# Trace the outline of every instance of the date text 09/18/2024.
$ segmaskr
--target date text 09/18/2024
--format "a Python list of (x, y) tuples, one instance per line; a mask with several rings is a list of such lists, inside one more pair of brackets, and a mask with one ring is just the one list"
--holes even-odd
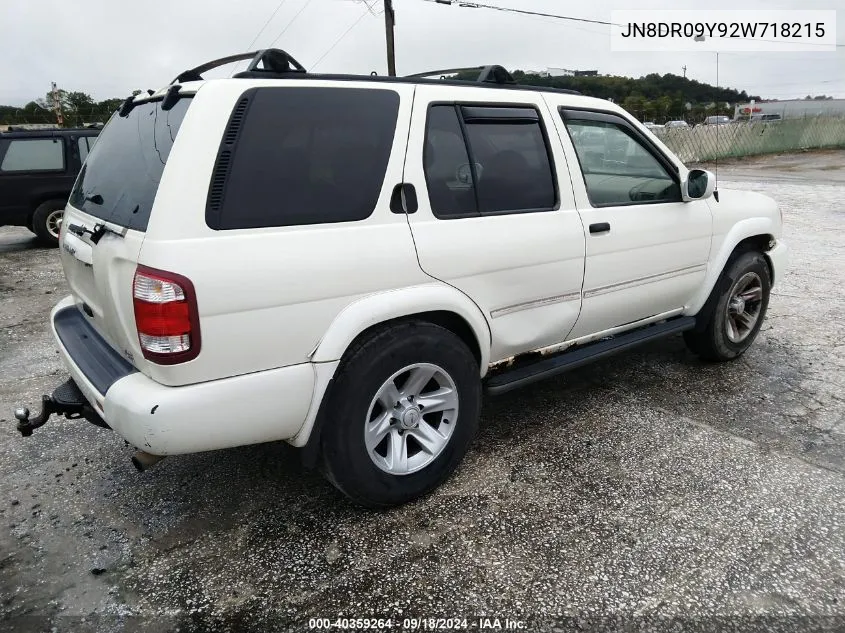
[(394, 618), (310, 618), (308, 624), (310, 630), (326, 630), (335, 629), (359, 631), (368, 630), (385, 630), (396, 629), (406, 631), (491, 630), (526, 630), (526, 624), (523, 620), (513, 619), (505, 617), (443, 618), (422, 618), (417, 617), (400, 619)]

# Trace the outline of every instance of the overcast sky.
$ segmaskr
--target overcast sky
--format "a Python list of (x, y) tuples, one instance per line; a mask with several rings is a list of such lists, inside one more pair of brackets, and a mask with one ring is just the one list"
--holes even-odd
[[(157, 0), (125, 2), (110, 0), (0, 0), (0, 104), (21, 105), (45, 94), (54, 80), (63, 89), (85, 91), (98, 100), (125, 96), (135, 89), (160, 88), (182, 71), (210, 59), (244, 51), (279, 4), (279, 0)], [(497, 63), (512, 69), (575, 68), (636, 77), (654, 72), (682, 74), (686, 64), (688, 77), (710, 83), (716, 83), (716, 61), (714, 53), (615, 53), (610, 50), (609, 27), (436, 4), (420, 0), (394, 0), (396, 15), (397, 70), (400, 75), (436, 68)], [(337, 43), (315, 69), (322, 72), (386, 73), (383, 15), (364, 15), (368, 8), (359, 0), (285, 0), (253, 48), (273, 45), (285, 49), (310, 70)], [(719, 84), (766, 97), (784, 99), (822, 93), (845, 98), (845, 47), (836, 52), (720, 54)], [(701, 0), (593, 0), (587, 3), (558, 0), (478, 0), (486, 3), (609, 21), (611, 9), (655, 8), (692, 9), (706, 6)], [(845, 42), (845, 0), (824, 0), (811, 4), (801, 0), (709, 0), (707, 9), (837, 9), (837, 42)], [(338, 38), (363, 15), (359, 22), (338, 43)], [(378, 11), (382, 0), (367, 0)]]

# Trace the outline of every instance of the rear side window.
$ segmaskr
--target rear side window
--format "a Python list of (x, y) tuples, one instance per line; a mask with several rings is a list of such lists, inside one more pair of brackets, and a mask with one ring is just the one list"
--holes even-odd
[[(158, 187), (171, 149), (186, 112), (191, 102), (191, 98), (182, 98), (169, 110), (161, 110), (161, 101), (137, 104), (125, 117), (114, 115), (99, 135), (86, 141), (89, 148), (87, 159), (74, 186), (69, 201), (71, 205), (93, 216), (130, 229), (145, 231)], [(80, 141), (80, 153), (83, 146)]]
[(213, 229), (236, 229), (346, 222), (364, 219), (371, 215), (378, 201), (393, 143), (400, 99), (395, 91), (348, 88), (269, 87), (248, 90), (235, 109), (223, 138), (209, 192), (206, 216), (207, 225)]
[(77, 139), (79, 153), (80, 159), (80, 163), (84, 163), (90, 151), (94, 144), (96, 137), (84, 137), (84, 136)]
[(45, 139), (15, 139), (10, 141), (0, 164), (0, 171), (7, 172), (32, 171), (63, 171), (65, 166), (63, 141), (57, 138), (47, 138)]
[(455, 106), (433, 106), (429, 113), (424, 154), (425, 175), (431, 206), (437, 217), (460, 216), (477, 214), (476, 199), (468, 152)]
[(463, 106), (450, 104), (432, 106), (429, 111), (424, 159), (426, 179), (432, 210), (437, 217), (443, 218), (473, 215), (552, 210), (556, 205), (556, 190), (554, 172), (544, 131), (537, 111), (530, 107), (513, 107)]

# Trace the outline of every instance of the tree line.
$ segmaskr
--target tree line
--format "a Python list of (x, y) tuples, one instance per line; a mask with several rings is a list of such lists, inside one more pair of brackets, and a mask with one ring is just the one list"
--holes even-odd
[[(638, 78), (611, 76), (574, 76), (546, 77), (518, 70), (512, 73), (519, 84), (561, 88), (575, 90), (585, 95), (612, 100), (641, 120), (662, 123), (670, 119), (702, 120), (706, 116), (720, 114), (733, 116), (733, 106), (738, 103), (746, 103), (752, 99), (759, 101), (761, 97), (730, 88), (721, 88), (673, 74), (662, 75), (654, 73)], [(65, 127), (78, 127), (87, 123), (106, 122), (122, 102), (122, 97), (96, 101), (85, 92), (58, 90)], [(0, 124), (38, 123), (43, 124), (56, 123), (52, 93), (47, 93), (44, 98), (34, 100), (21, 107), (0, 105)], [(806, 100), (829, 99), (833, 97), (807, 95)], [(476, 79), (472, 73), (461, 73), (459, 79)]]
[[(654, 73), (638, 78), (599, 75), (559, 76), (552, 77), (516, 70), (511, 74), (519, 84), (574, 90), (584, 95), (613, 101), (641, 120), (662, 123), (670, 119), (701, 120), (706, 116), (721, 114), (733, 116), (733, 104), (747, 102), (752, 99), (761, 100), (760, 96), (750, 95), (744, 90), (717, 87), (670, 73), (662, 75)], [(459, 74), (457, 78), (467, 80), (476, 80), (477, 72), (466, 71)]]
[[(76, 91), (68, 91), (59, 89), (58, 94), (65, 127), (80, 127), (85, 124), (101, 122), (105, 123), (125, 99), (115, 98), (96, 101), (87, 93)], [(0, 124), (6, 125), (15, 124), (56, 124), (57, 118), (53, 106), (53, 94), (49, 92), (43, 97), (30, 102), (21, 107), (0, 105)]]
[(662, 75), (654, 73), (638, 78), (614, 76), (575, 76), (545, 77), (516, 70), (512, 75), (521, 84), (553, 87), (575, 90), (585, 95), (610, 100), (620, 105), (641, 120), (661, 123), (671, 119), (698, 120), (710, 115), (733, 115), (733, 104), (762, 99), (757, 95), (749, 95), (745, 90), (717, 87), (671, 73)]

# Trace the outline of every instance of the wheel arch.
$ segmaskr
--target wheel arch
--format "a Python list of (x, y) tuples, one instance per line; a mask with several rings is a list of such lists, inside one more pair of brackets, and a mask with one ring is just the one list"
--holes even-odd
[(444, 284), (426, 284), (426, 285), (374, 294), (362, 298), (348, 306), (336, 317), (312, 353), (310, 360), (315, 363), (338, 361), (355, 341), (375, 329), (402, 320), (416, 319), (433, 323), (450, 330), (465, 342), (477, 358), (482, 378), (489, 363), (491, 342), (491, 334), (489, 324), (478, 306), (459, 290)]
[(305, 421), (296, 436), (288, 440), (292, 445), (303, 448), (303, 461), (308, 466), (314, 466), (319, 455), (321, 406), (330, 390), (334, 375), (344, 354), (362, 338), (381, 328), (403, 321), (418, 320), (436, 324), (452, 332), (466, 343), (479, 364), (479, 379), (483, 378), (489, 365), (491, 338), (489, 325), (479, 307), (460, 291), (445, 284), (429, 284), (405, 289), (380, 293), (362, 298), (350, 305), (337, 316), (311, 355), (311, 359), (315, 374), (315, 386), (310, 408)]
[(737, 254), (748, 251), (755, 251), (763, 254), (768, 268), (771, 283), (774, 284), (775, 274), (775, 269), (771, 260), (767, 252), (770, 248), (775, 238), (772, 234), (763, 234), (748, 237), (742, 240), (734, 249), (728, 259), (728, 261), (734, 258)]
[(748, 251), (757, 251), (764, 255), (769, 271), (772, 282), (774, 282), (775, 270), (771, 259), (767, 254), (775, 240), (775, 227), (773, 221), (768, 218), (751, 218), (735, 224), (718, 246), (714, 241), (707, 274), (701, 288), (687, 307), (685, 314), (696, 315), (704, 310), (713, 291), (727, 265), (737, 254)]

